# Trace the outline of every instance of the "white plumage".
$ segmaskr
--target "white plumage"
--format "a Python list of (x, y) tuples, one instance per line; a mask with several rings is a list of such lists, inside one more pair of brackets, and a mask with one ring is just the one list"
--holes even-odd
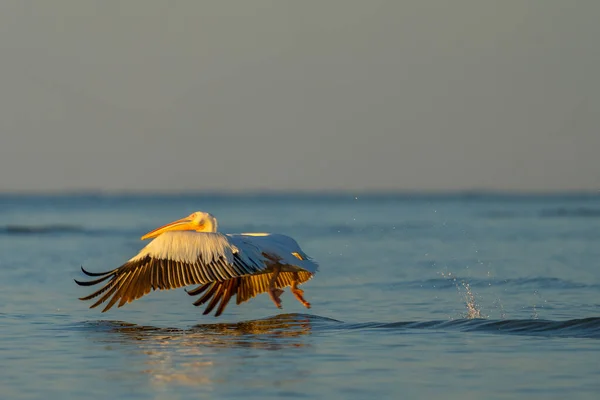
[(239, 304), (260, 293), (267, 292), (277, 307), (281, 307), (279, 296), (282, 292), (280, 288), (290, 286), (293, 294), (304, 306), (309, 307), (297, 285), (309, 280), (318, 270), (318, 264), (305, 254), (295, 240), (285, 235), (264, 233), (223, 234), (216, 232), (218, 220), (208, 213), (196, 212), (187, 217), (165, 225), (145, 235), (141, 238), (155, 238), (135, 256), (118, 268), (102, 273), (91, 273), (81, 269), (89, 276), (100, 277), (91, 281), (76, 281), (79, 285), (90, 286), (109, 280), (106, 284), (94, 293), (80, 299), (87, 300), (100, 296), (91, 308), (109, 300), (103, 312), (108, 310), (119, 300), (119, 307), (148, 293), (152, 290), (171, 289), (196, 284), (202, 285), (188, 292), (191, 296), (206, 292), (204, 296), (193, 304), (198, 305), (211, 301), (203, 314), (209, 313), (220, 302), (215, 316), (221, 315), (230, 298), (235, 295)]

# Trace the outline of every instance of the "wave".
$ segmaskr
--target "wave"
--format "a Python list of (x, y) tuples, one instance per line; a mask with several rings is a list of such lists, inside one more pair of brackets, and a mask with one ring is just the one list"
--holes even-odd
[(129, 229), (101, 229), (87, 228), (79, 225), (59, 224), (49, 224), (47, 225), (10, 225), (0, 226), (0, 235), (15, 236), (40, 235), (63, 235), (88, 236), (113, 236), (134, 237), (139, 236), (141, 230)]
[(68, 233), (81, 233), (86, 231), (83, 227), (74, 225), (56, 224), (51, 224), (49, 225), (36, 225), (32, 226), (20, 225), (7, 225), (3, 227), (0, 227), (0, 233), (11, 235), (43, 234)]
[(571, 208), (563, 207), (559, 207), (555, 208), (542, 209), (536, 212), (529, 213), (524, 211), (504, 210), (490, 210), (477, 214), (479, 217), (491, 219), (510, 219), (537, 216), (541, 218), (600, 218), (600, 208), (580, 207)]
[(503, 334), (515, 334), (533, 336), (566, 337), (574, 337), (600, 339), (600, 318), (594, 317), (589, 318), (560, 321), (533, 319), (496, 320), (476, 319), (463, 319), (447, 321), (407, 322), (388, 323), (379, 325), (376, 328), (391, 329), (424, 329), (447, 330), (456, 330), (466, 332), (479, 332)]
[(338, 334), (344, 331), (382, 331), (402, 333), (422, 331), (451, 332), (473, 332), (493, 334), (531, 336), (600, 339), (600, 317), (596, 317), (559, 321), (535, 319), (509, 319), (501, 320), (479, 319), (467, 319), (416, 321), (350, 323), (310, 314), (281, 314), (269, 318), (233, 323), (217, 323), (196, 325), (188, 329), (143, 326), (120, 321), (109, 321), (105, 320), (81, 323), (78, 327), (84, 330), (91, 330), (118, 334), (120, 339), (141, 341), (156, 338), (184, 336), (188, 339), (201, 338), (215, 345), (232, 346), (254, 344), (271, 345), (269, 339), (297, 337), (305, 334), (333, 333)]
[(561, 208), (547, 209), (540, 211), (540, 217), (552, 218), (571, 217), (597, 218), (600, 217), (600, 208), (589, 208), (583, 207), (573, 208), (569, 208), (559, 207)]
[[(440, 289), (455, 288), (457, 283), (468, 282), (470, 286), (474, 288), (481, 287), (500, 286), (521, 287), (541, 289), (577, 289), (588, 288), (595, 289), (600, 288), (599, 284), (589, 284), (551, 277), (532, 277), (503, 279), (483, 278), (463, 278), (456, 276), (445, 278), (434, 278), (421, 280), (405, 281), (384, 285), (395, 290), (402, 287), (407, 288), (436, 288)], [(377, 284), (378, 288), (382, 286), (381, 284)]]

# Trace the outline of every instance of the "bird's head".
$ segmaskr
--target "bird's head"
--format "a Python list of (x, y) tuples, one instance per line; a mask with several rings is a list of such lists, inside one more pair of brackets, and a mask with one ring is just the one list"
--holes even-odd
[(218, 227), (217, 220), (215, 217), (210, 214), (205, 212), (197, 211), (184, 218), (171, 222), (154, 230), (149, 232), (140, 238), (143, 240), (156, 237), (165, 232), (181, 230), (203, 232), (216, 232)]

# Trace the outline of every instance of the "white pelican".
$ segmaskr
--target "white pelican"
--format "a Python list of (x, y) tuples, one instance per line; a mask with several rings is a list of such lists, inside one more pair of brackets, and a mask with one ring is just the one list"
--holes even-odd
[(143, 296), (153, 290), (166, 290), (192, 285), (201, 285), (187, 292), (191, 296), (207, 292), (193, 304), (198, 306), (210, 301), (203, 314), (209, 314), (220, 301), (215, 316), (221, 315), (231, 297), (236, 296), (238, 305), (266, 291), (276, 306), (281, 309), (281, 289), (290, 286), (291, 294), (308, 309), (310, 305), (303, 297), (303, 291), (296, 286), (310, 280), (318, 269), (318, 264), (305, 254), (293, 238), (280, 234), (258, 233), (224, 234), (217, 232), (217, 219), (209, 213), (199, 211), (147, 233), (141, 239), (155, 238), (135, 256), (118, 268), (102, 273), (91, 273), (80, 267), (86, 275), (99, 278), (89, 281), (74, 281), (80, 286), (90, 286), (109, 280), (100, 289), (79, 300), (89, 300), (102, 295), (90, 308), (110, 300), (102, 312), (106, 312), (117, 302), (119, 307)]

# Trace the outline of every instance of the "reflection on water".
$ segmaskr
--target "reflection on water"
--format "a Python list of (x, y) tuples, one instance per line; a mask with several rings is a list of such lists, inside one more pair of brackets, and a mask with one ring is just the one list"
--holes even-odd
[[(531, 319), (506, 319), (498, 320), (471, 318), (445, 320), (349, 323), (308, 314), (282, 314), (270, 318), (236, 323), (203, 324), (184, 329), (143, 326), (117, 321), (98, 321), (83, 324), (84, 330), (92, 333), (95, 341), (107, 345), (106, 350), (117, 350), (124, 355), (127, 365), (121, 368), (149, 376), (151, 384), (163, 388), (169, 385), (184, 386), (201, 386), (205, 390), (233, 382), (244, 382), (245, 387), (253, 387), (269, 381), (282, 387), (286, 386), (298, 387), (314, 371), (305, 364), (288, 361), (306, 359), (306, 355), (315, 354), (307, 337), (322, 337), (327, 333), (373, 335), (376, 342), (378, 335), (397, 335), (414, 334), (420, 331), (449, 331), (470, 333), (599, 339), (600, 335), (600, 318), (573, 319), (562, 321)], [(279, 352), (273, 356), (272, 351)]]
[[(145, 356), (144, 364), (146, 368), (142, 371), (150, 376), (153, 384), (208, 385), (213, 383), (215, 357), (219, 357), (219, 349), (249, 349), (277, 350), (310, 346), (301, 338), (311, 332), (315, 317), (302, 314), (283, 314), (265, 319), (234, 323), (200, 324), (187, 329), (142, 326), (119, 321), (97, 321), (86, 325), (106, 334), (99, 339), (100, 342), (113, 344), (125, 344), (129, 350), (131, 345), (135, 346), (137, 353)], [(239, 353), (231, 354), (231, 358), (240, 357)]]
[(283, 314), (264, 319), (234, 323), (200, 324), (187, 329), (169, 328), (161, 328), (150, 326), (143, 326), (117, 321), (99, 321), (94, 323), (112, 333), (118, 334), (117, 338), (113, 338), (109, 340), (152, 342), (176, 342), (182, 346), (193, 347), (200, 345), (205, 346), (232, 347), (245, 347), (262, 348), (268, 350), (275, 350), (285, 347), (300, 347), (304, 345), (301, 341), (291, 339), (310, 333), (313, 317), (303, 314)]

